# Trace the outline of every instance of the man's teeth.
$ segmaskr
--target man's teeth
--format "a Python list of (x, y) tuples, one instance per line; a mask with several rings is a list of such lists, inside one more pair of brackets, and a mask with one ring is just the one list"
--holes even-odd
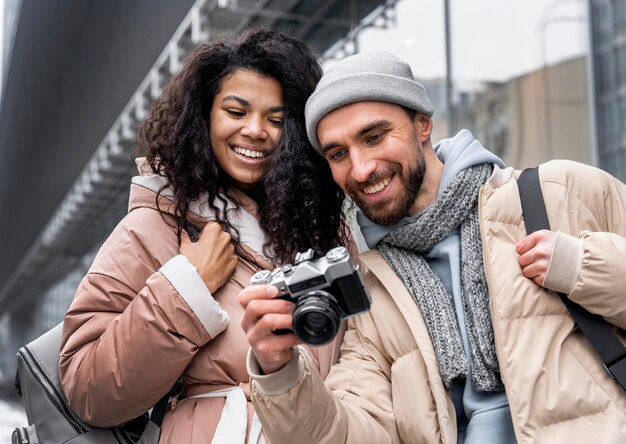
[(391, 179), (392, 178), (388, 177), (376, 184), (363, 188), (363, 191), (367, 194), (372, 194), (380, 191), (383, 189), (390, 183)]
[(248, 150), (234, 145), (233, 150), (238, 154), (253, 158), (261, 158), (265, 156), (265, 152)]

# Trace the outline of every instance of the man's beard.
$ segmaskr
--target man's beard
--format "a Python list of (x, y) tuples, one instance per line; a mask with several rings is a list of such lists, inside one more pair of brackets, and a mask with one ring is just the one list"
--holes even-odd
[[(396, 223), (403, 217), (409, 215), (409, 211), (416, 199), (425, 175), (426, 167), (422, 150), (418, 149), (417, 159), (415, 167), (409, 169), (404, 176), (401, 165), (395, 164), (389, 168), (380, 172), (377, 171), (371, 174), (365, 182), (357, 182), (349, 179), (346, 183), (346, 191), (369, 220), (379, 225), (392, 225)], [(359, 190), (361, 190), (365, 187), (378, 183), (385, 177), (390, 177), (394, 174), (402, 181), (402, 188), (401, 192), (382, 201), (371, 203), (367, 202), (360, 198)]]

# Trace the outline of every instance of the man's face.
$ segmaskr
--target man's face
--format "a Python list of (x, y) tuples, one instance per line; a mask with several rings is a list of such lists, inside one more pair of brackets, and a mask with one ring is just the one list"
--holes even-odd
[(400, 106), (384, 102), (359, 102), (338, 108), (322, 118), (317, 126), (317, 133), (321, 146), (322, 152), (329, 163), (335, 181), (357, 204), (368, 218), (379, 225), (391, 225), (412, 212), (426, 171), (426, 165), (421, 144), (430, 136), (430, 131), (423, 131), (420, 117), (412, 120)]

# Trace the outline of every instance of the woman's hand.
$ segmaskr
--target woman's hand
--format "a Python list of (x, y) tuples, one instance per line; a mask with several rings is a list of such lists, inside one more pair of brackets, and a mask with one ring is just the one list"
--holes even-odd
[(217, 222), (209, 221), (200, 233), (199, 238), (197, 242), (192, 242), (188, 234), (183, 231), (179, 251), (195, 266), (210, 292), (213, 293), (223, 286), (233, 272), (237, 264), (238, 258), (235, 254), (234, 247), (231, 242), (231, 235), (223, 230)]

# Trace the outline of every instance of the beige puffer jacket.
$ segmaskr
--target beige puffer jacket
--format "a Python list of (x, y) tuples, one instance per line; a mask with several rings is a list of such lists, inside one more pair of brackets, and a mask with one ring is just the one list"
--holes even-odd
[[(139, 176), (133, 179), (128, 215), (120, 222), (98, 253), (93, 264), (81, 283), (65, 319), (60, 364), (61, 381), (72, 409), (88, 423), (101, 427), (120, 425), (150, 409), (173, 385), (182, 373), (186, 371), (183, 394), (165, 416), (161, 443), (210, 443), (221, 417), (228, 393), (241, 384), (246, 395), (249, 378), (244, 364), (248, 343), (240, 324), (243, 311), (238, 301), (238, 292), (248, 285), (250, 276), (258, 270), (258, 266), (241, 256), (236, 269), (224, 286), (211, 295), (196, 270), (179, 251), (175, 230), (156, 209), (155, 192), (164, 183), (163, 178)], [(272, 265), (259, 254), (264, 237), (255, 218), (256, 204), (240, 192), (237, 196), (243, 208), (233, 220), (237, 223), (244, 248), (263, 268), (272, 269)], [(324, 348), (312, 350), (311, 354), (326, 374), (338, 352), (338, 346), (332, 344)], [(195, 203), (190, 208), (189, 219), (200, 230), (213, 215), (207, 206)], [(243, 423), (249, 434), (253, 408), (247, 401), (248, 423)], [(161, 210), (171, 210), (171, 201), (163, 196), (160, 201)], [(192, 397), (218, 393), (217, 397)], [(245, 397), (243, 401), (245, 419)]]
[[(365, 279), (373, 299), (372, 311), (351, 320), (342, 346), (340, 362), (332, 368), (325, 386), (305, 354), (299, 352), (291, 362), (277, 373), (261, 376), (253, 355), (248, 355), (248, 367), (252, 377), (252, 400), (272, 443), (455, 443), (457, 439), (456, 418), (450, 393), (444, 387), (439, 374), (434, 350), (421, 314), (403, 284), (377, 251), (369, 251), (361, 258), (370, 270)], [(626, 394), (609, 376), (555, 293), (537, 286), (521, 274), (514, 245), (526, 235), (522, 218), (516, 179), (518, 171), (496, 168), (492, 176), (480, 191), (479, 208), (484, 260), (489, 289), (497, 353), (510, 407), (517, 440), (521, 443), (626, 443)], [(552, 230), (560, 230), (553, 259), (562, 263), (550, 265), (551, 280), (564, 287), (570, 298), (622, 328), (626, 327), (626, 186), (600, 170), (568, 161), (553, 161), (540, 166), (539, 173)]]

